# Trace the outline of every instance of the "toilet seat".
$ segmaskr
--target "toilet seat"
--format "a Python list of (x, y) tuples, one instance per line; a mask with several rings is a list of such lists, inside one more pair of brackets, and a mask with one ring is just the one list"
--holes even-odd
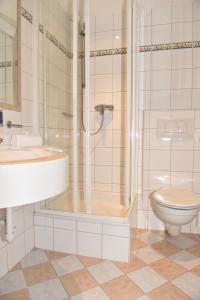
[(160, 188), (152, 194), (152, 198), (156, 201), (162, 205), (169, 207), (172, 207), (182, 209), (190, 209), (198, 207), (198, 205), (200, 209), (200, 196), (198, 196), (192, 192), (184, 189), (174, 188)]

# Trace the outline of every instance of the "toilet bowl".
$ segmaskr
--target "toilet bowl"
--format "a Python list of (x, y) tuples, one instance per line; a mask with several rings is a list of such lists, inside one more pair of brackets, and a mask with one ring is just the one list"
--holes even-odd
[(169, 234), (173, 236), (178, 235), (181, 231), (181, 226), (190, 223), (197, 215), (200, 209), (200, 196), (198, 196), (192, 192), (184, 189), (174, 188), (161, 188), (150, 194), (151, 204), (154, 212), (158, 218), (164, 222), (167, 230)]

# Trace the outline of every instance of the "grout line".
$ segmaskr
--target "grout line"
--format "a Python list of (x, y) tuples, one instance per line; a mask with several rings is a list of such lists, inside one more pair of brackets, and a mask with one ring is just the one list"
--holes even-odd
[[(171, 53), (171, 59), (170, 63), (171, 61), (170, 76), (170, 118), (173, 119), (172, 102), (172, 74), (173, 70), (172, 69), (173, 61), (172, 50)], [(169, 186), (171, 186), (172, 182), (172, 152), (172, 143), (173, 139), (170, 139), (170, 143), (169, 147), (170, 145), (169, 151), (170, 157), (169, 174)], [(172, 21), (172, 15), (173, 7), (171, 4), (171, 41), (172, 39), (173, 32)]]

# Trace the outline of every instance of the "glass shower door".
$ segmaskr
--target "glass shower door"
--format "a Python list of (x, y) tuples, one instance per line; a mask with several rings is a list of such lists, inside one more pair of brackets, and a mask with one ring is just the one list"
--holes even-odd
[(55, 146), (62, 149), (70, 157), (70, 163), (68, 167), (69, 179), (68, 190), (63, 194), (50, 200), (43, 202), (43, 208), (56, 210), (73, 211), (72, 192), (72, 138), (73, 126), (72, 122), (73, 118), (72, 109), (72, 1), (68, 0), (63, 2), (52, 0), (40, 0), (40, 30), (39, 35), (40, 61), (39, 65), (40, 69), (39, 84), (40, 88), (39, 95), (39, 121), (40, 131), (43, 136), (45, 145)]

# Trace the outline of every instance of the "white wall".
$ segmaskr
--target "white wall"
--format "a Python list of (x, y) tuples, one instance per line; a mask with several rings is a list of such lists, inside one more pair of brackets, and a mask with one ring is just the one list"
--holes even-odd
[[(22, 15), (21, 20), (21, 101), (22, 107), (21, 112), (18, 112), (3, 110), (4, 120), (4, 125), (8, 119), (15, 123), (24, 125), (23, 129), (7, 129), (5, 125), (0, 130), (0, 136), (5, 137), (4, 145), (9, 143), (9, 136), (16, 132), (32, 132), (33, 123), (32, 109), (33, 101), (37, 101), (38, 99), (33, 100), (32, 91), (32, 57), (33, 53), (32, 48), (32, 26)], [(7, 273), (7, 271), (13, 268), (34, 246), (33, 214), (33, 205), (30, 205), (16, 208), (13, 211), (14, 224), (16, 227), (15, 240), (10, 244), (4, 244), (0, 239), (0, 278)], [(22, 6), (32, 14), (32, 0), (22, 0)], [(8, 139), (6, 138), (4, 134), (8, 135)], [(3, 231), (1, 235), (3, 237)]]
[[(188, 49), (164, 50), (140, 53), (140, 109), (144, 117), (144, 122), (142, 127), (143, 133), (143, 146), (142, 157), (143, 155), (142, 194), (138, 208), (137, 226), (142, 228), (163, 229), (163, 223), (155, 217), (149, 202), (149, 193), (158, 188), (164, 186), (177, 186), (189, 189), (196, 193), (200, 193), (200, 170), (199, 166), (200, 148), (199, 138), (200, 132), (200, 86), (199, 82), (200, 72), (200, 48)], [(180, 42), (200, 41), (200, 2), (196, 1), (188, 1), (173, 5), (171, 0), (163, 5), (155, 6), (151, 9), (143, 10), (140, 17), (140, 46)], [(194, 136), (188, 140), (184, 139), (177, 141), (163, 141), (157, 137), (157, 119), (194, 119)], [(200, 232), (200, 229), (196, 227), (196, 220), (190, 225), (184, 226), (183, 230), (190, 232)]]
[[(100, 192), (108, 192), (123, 193), (125, 180), (125, 136), (126, 104), (126, 96), (127, 92), (126, 81), (126, 54), (119, 54), (98, 56), (98, 54), (91, 58), (91, 117), (92, 121), (91, 126), (92, 133), (99, 128), (101, 120), (100, 114), (95, 112), (94, 107), (100, 104), (114, 104), (114, 112), (106, 111), (103, 129), (100, 133), (92, 137), (92, 172), (93, 190)], [(102, 1), (96, 0), (91, 2), (91, 51), (111, 49), (118, 49), (127, 47), (126, 33), (127, 31), (126, 0), (115, 1), (111, 0), (107, 1)]]

